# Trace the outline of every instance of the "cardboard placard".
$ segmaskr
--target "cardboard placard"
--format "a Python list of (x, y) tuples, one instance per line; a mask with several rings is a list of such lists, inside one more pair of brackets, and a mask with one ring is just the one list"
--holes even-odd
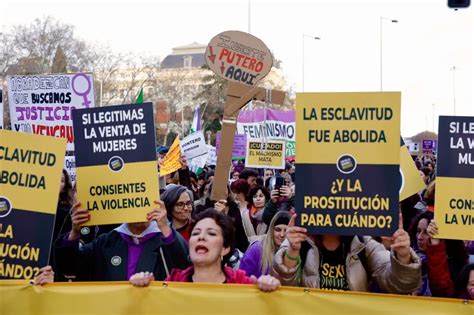
[(439, 232), (439, 238), (446, 239), (474, 240), (474, 117), (462, 116), (439, 116), (439, 131), (438, 135), (439, 143), (439, 147), (437, 167), (435, 203), (435, 220), (438, 226)]
[(67, 139), (67, 151), (74, 151), (74, 140), (72, 122), (72, 110), (82, 108), (89, 108), (94, 107), (94, 98), (93, 75), (90, 73), (75, 73), (73, 74), (62, 74), (19, 76), (7, 76), (8, 90), (11, 122), (12, 130), (17, 131), (59, 137)]
[[(232, 160), (241, 160), (245, 159), (247, 147), (247, 136), (245, 135), (239, 134), (235, 134), (234, 137), (233, 145), (232, 150)], [(216, 135), (216, 150), (219, 151), (219, 149), (221, 141), (221, 133), (219, 130)]]
[(164, 176), (176, 171), (182, 167), (180, 160), (181, 158), (181, 153), (179, 136), (177, 136), (171, 146), (168, 152), (165, 157), (164, 157), (160, 166), (160, 176)]
[(296, 141), (295, 130), (295, 111), (279, 111), (265, 108), (265, 109), (246, 110), (239, 113), (237, 127), (238, 134), (246, 134), (247, 137), (255, 139), (262, 138), (291, 141)]
[(271, 70), (273, 59), (269, 49), (260, 39), (250, 34), (239, 31), (227, 31), (219, 34), (212, 38), (207, 47), (206, 52), (206, 61), (211, 70), (219, 76), (227, 80), (232, 81), (250, 86), (255, 86), (257, 82), (266, 76)]
[(112, 106), (97, 108), (74, 110), (73, 116), (76, 152), (76, 166), (78, 199), (90, 212), (91, 218), (86, 225), (94, 225), (137, 222), (146, 222), (146, 215), (154, 206), (154, 201), (159, 198), (158, 176), (155, 147), (155, 132), (152, 103), (139, 104)]
[(30, 279), (37, 275), (40, 268), (46, 266), (48, 262), (58, 200), (66, 143), (65, 139), (20, 133), (0, 129), (0, 259), (2, 266), (0, 270), (0, 279)]
[(202, 131), (199, 131), (189, 135), (180, 141), (180, 146), (182, 155), (189, 161), (193, 159), (207, 154), (207, 145), (205, 141), (204, 135)]
[(297, 224), (306, 227), (310, 234), (361, 235), (392, 235), (398, 228), (399, 186), (400, 134), (400, 93), (394, 92), (378, 93), (297, 93), (297, 164), (298, 174), (296, 178), (298, 190), (296, 201), (297, 217)]
[(426, 186), (408, 150), (408, 149), (403, 140), (403, 138), (400, 138), (400, 195), (399, 200), (401, 201), (423, 190)]
[(285, 141), (274, 140), (254, 139), (248, 139), (247, 144), (247, 154), (245, 162), (245, 166), (251, 168), (260, 168), (283, 169), (285, 168)]

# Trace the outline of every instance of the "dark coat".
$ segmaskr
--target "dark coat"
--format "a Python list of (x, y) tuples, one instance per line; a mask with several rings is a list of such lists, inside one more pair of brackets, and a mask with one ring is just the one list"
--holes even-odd
[[(56, 243), (55, 249), (56, 253), (56, 264), (58, 268), (57, 272), (74, 278), (80, 281), (127, 281), (128, 249), (128, 244), (120, 235), (117, 231), (114, 230), (106, 234), (101, 235), (91, 243), (79, 247), (75, 242), (64, 241), (64, 238), (60, 238)], [(161, 232), (144, 243), (144, 247), (137, 264), (135, 272), (153, 271), (156, 280), (164, 280), (173, 268), (184, 269), (191, 265), (187, 258), (189, 252), (186, 243), (179, 233), (174, 230), (175, 238), (172, 243), (167, 245), (161, 242)]]

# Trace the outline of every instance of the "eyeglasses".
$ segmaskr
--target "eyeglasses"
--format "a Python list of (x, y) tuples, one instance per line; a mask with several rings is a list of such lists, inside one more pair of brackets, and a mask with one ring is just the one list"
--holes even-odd
[(193, 203), (192, 201), (188, 201), (186, 202), (177, 202), (175, 205), (176, 208), (180, 210), (183, 210), (185, 207), (190, 208), (192, 207)]

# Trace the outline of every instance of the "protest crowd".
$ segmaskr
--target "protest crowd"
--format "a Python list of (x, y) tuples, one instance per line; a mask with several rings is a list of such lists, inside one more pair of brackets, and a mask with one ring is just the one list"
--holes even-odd
[[(57, 211), (58, 218), (54, 232), (54, 248), (51, 255), (54, 265), (43, 268), (35, 283), (40, 284), (55, 281), (109, 281), (128, 280), (135, 286), (145, 286), (154, 280), (189, 282), (239, 283), (243, 284), (258, 283), (259, 288), (268, 291), (274, 290), (280, 285), (298, 286), (336, 290), (346, 290), (470, 299), (474, 298), (474, 241), (437, 239), (437, 225), (433, 218), (436, 178), (434, 174), (436, 163), (435, 157), (422, 155), (415, 161), (427, 185), (425, 189), (400, 203), (400, 226), (392, 237), (313, 235), (295, 224), (296, 215), (293, 201), (296, 189), (293, 179), (297, 176), (295, 164), (287, 162), (284, 170), (265, 169), (263, 173), (255, 169), (243, 168), (242, 164), (236, 163), (229, 175), (229, 188), (231, 192), (226, 200), (212, 202), (209, 197), (214, 175), (213, 166), (205, 166), (198, 176), (188, 168), (185, 160), (181, 159), (182, 167), (175, 173), (161, 177), (161, 201), (157, 200), (143, 223), (132, 223), (113, 226), (96, 226), (81, 229), (81, 224), (88, 222), (89, 213), (77, 199), (67, 172), (63, 171)], [(110, 258), (119, 253), (124, 261), (121, 270), (116, 269)], [(165, 184), (171, 178), (175, 183)], [(428, 175), (423, 172), (430, 168)]]

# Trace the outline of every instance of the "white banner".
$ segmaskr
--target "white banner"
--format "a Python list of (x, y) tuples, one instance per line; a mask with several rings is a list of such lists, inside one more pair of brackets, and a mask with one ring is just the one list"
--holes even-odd
[(247, 138), (258, 139), (262, 138), (265, 139), (270, 139), (290, 141), (296, 141), (295, 132), (296, 128), (295, 119), (295, 111), (280, 111), (269, 109), (256, 109), (254, 110), (249, 110), (241, 111), (238, 118), (237, 128), (238, 134), (243, 134), (247, 135)]
[(215, 147), (211, 145), (207, 145), (208, 151), (207, 158), (207, 162), (206, 160), (207, 165), (217, 165), (217, 154), (216, 147)]
[(202, 131), (197, 132), (189, 135), (180, 141), (180, 145), (182, 153), (188, 162), (195, 158), (207, 154), (207, 145), (205, 141), (204, 135)]
[(75, 156), (66, 156), (65, 158), (64, 169), (67, 171), (71, 181), (73, 188), (76, 181), (76, 169)]
[(74, 151), (73, 139), (72, 118), (72, 110), (76, 108), (87, 108), (94, 107), (94, 99), (93, 76), (89, 73), (76, 73), (74, 74), (38, 75), (24, 76), (7, 76), (9, 102), (12, 131), (16, 131), (60, 137), (67, 139), (67, 151)]

